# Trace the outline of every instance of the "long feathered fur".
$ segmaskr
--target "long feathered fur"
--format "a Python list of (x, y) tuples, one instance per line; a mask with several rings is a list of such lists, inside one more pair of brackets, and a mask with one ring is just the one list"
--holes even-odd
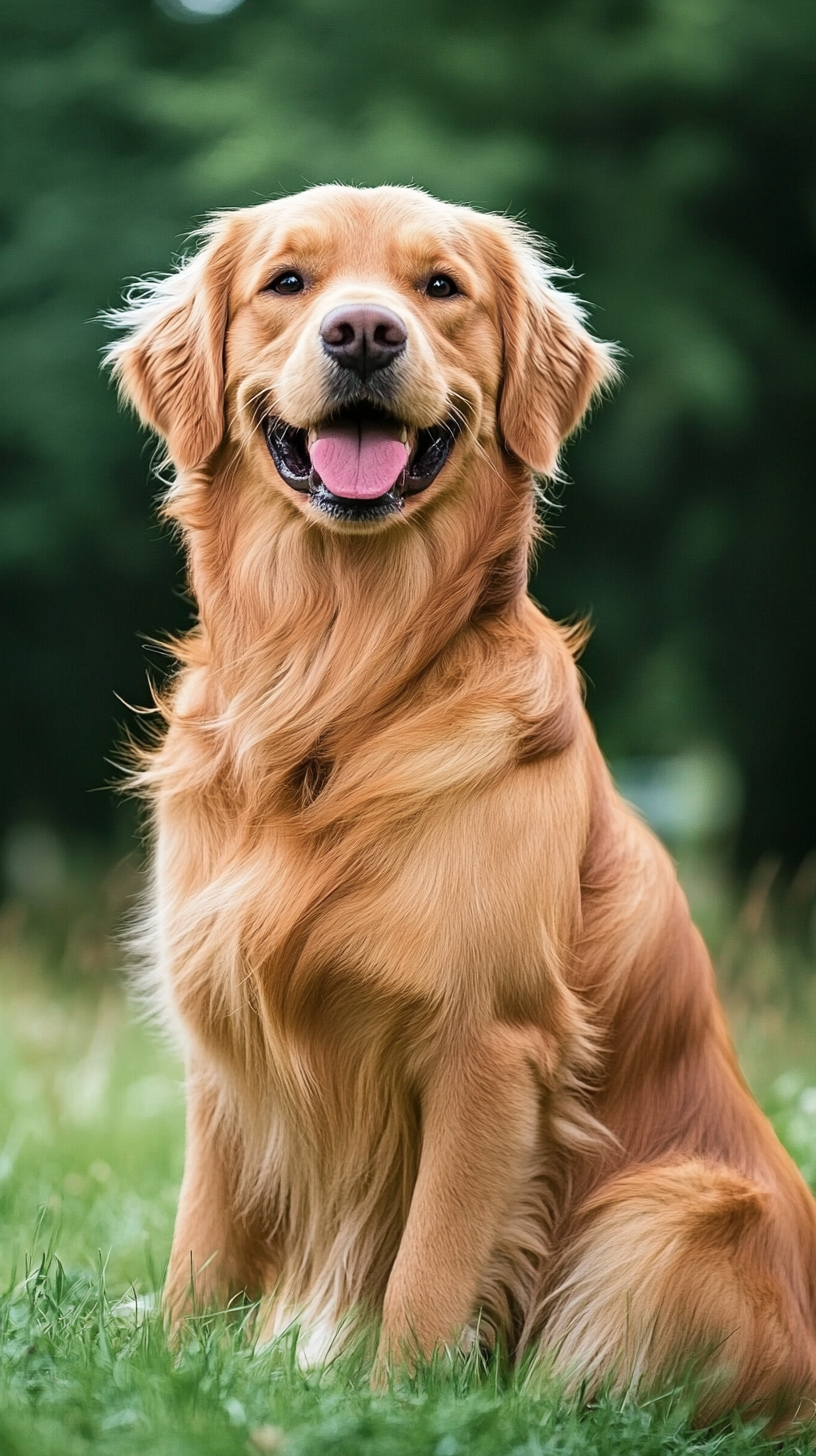
[[(178, 473), (163, 508), (184, 539), (199, 623), (176, 647), (180, 670), (160, 706), (167, 728), (135, 773), (155, 823), (152, 888), (142, 930), (154, 992), (182, 1039), (188, 1064), (188, 1157), (166, 1299), (176, 1322), (196, 1299), (220, 1301), (243, 1289), (262, 1296), (269, 1333), (294, 1317), (332, 1328), (382, 1320), (378, 1368), (456, 1339), (468, 1321), (593, 1390), (605, 1379), (645, 1388), (699, 1357), (704, 1418), (737, 1403), (789, 1420), (816, 1384), (816, 1221), (812, 1199), (740, 1080), (717, 1001), (710, 964), (664, 851), (616, 794), (586, 718), (575, 660), (576, 636), (548, 621), (526, 597), (527, 563), (536, 533), (534, 472), (556, 472), (559, 445), (615, 370), (612, 354), (592, 338), (519, 227), (399, 189), (328, 189), (216, 219), (201, 253), (115, 318), (130, 331), (110, 352), (123, 392), (166, 440)], [(459, 444), (439, 482), (388, 529), (349, 531), (320, 524), (276, 475), (258, 426), (269, 409), (305, 428), (325, 410), (325, 361), (309, 342), (318, 312), (357, 289), (390, 300), (408, 318), (411, 353), (400, 382), (402, 417), (424, 428), (444, 404), (462, 423)], [(467, 309), (430, 316), (404, 280), (444, 259), (467, 278)], [(263, 298), (263, 281), (294, 258), (315, 280), (308, 316)]]

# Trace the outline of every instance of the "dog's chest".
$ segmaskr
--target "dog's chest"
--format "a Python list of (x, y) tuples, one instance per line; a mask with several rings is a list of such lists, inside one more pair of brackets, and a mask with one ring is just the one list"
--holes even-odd
[(421, 816), (386, 821), (376, 813), (356, 815), (346, 830), (321, 836), (301, 833), (291, 819), (271, 815), (250, 833), (215, 834), (207, 803), (197, 803), (192, 833), (189, 803), (181, 814), (165, 813), (160, 826), (156, 878), (162, 963), (183, 1020), (201, 1033), (218, 1022), (220, 1039), (229, 1026), (238, 1042), (246, 1037), (249, 1024), (263, 1022), (268, 1035), (324, 1040), (378, 1038), (395, 1017), (431, 1018), (451, 1012), (478, 1017), (496, 1010), (503, 996), (515, 1011), (536, 992), (544, 942), (540, 868), (523, 848), (512, 806), (500, 793), (491, 809), (483, 797), (427, 803)]

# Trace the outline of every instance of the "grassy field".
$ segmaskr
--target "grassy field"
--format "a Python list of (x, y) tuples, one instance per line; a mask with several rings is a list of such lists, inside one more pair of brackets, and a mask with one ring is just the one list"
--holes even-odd
[[(317, 1373), (300, 1371), (291, 1341), (254, 1352), (245, 1320), (201, 1319), (180, 1355), (169, 1353), (151, 1297), (160, 1286), (170, 1240), (183, 1150), (181, 1071), (169, 1050), (135, 1023), (115, 975), (89, 958), (83, 975), (71, 963), (83, 955), (63, 945), (60, 970), (45, 970), (54, 953), (6, 918), (0, 965), (0, 1456), (77, 1456), (84, 1452), (201, 1455), (256, 1452), (494, 1456), (588, 1453), (701, 1453), (812, 1449), (805, 1434), (773, 1448), (760, 1432), (732, 1423), (705, 1433), (689, 1431), (681, 1392), (639, 1408), (624, 1401), (601, 1401), (586, 1411), (552, 1391), (534, 1396), (497, 1365), (431, 1369), (385, 1397), (369, 1393), (365, 1368), (351, 1357)], [(816, 1023), (810, 892), (795, 887), (771, 914), (770, 873), (761, 872), (738, 914), (712, 921), (731, 1017), (748, 1077), (810, 1181), (816, 1183)]]

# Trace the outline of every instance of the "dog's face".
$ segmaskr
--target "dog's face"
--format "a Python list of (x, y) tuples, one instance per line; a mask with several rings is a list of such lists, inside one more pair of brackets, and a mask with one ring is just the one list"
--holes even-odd
[(471, 230), (459, 223), (453, 211), (417, 194), (320, 193), (293, 200), (273, 221), (261, 264), (248, 275), (228, 337), (227, 378), (242, 420), (253, 420), (257, 399), (264, 400), (262, 427), (276, 469), (302, 510), (345, 523), (378, 521), (420, 508), (423, 496), (441, 476), (462, 435), (478, 439), (495, 418), (495, 387), (501, 373), (501, 337), (492, 313), (494, 295)]
[(440, 494), (467, 480), (473, 456), (506, 452), (539, 473), (555, 470), (559, 445), (579, 421), (593, 394), (615, 370), (608, 350), (588, 335), (573, 300), (552, 288), (546, 269), (519, 228), (504, 220), (448, 205), (406, 188), (352, 189), (334, 185), (218, 218), (204, 251), (118, 320), (131, 325), (132, 334), (110, 352), (124, 390), (146, 421), (166, 437), (171, 457), (181, 473), (202, 469), (226, 442), (253, 459), (252, 476), (267, 473), (269, 487), (310, 520), (334, 530), (369, 531), (410, 518)]

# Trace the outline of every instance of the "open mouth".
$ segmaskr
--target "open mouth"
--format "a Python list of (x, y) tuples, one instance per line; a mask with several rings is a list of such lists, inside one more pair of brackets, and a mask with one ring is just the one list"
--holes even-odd
[(416, 432), (385, 412), (368, 406), (345, 408), (309, 430), (295, 428), (276, 417), (267, 417), (264, 423), (266, 441), (278, 473), (291, 488), (309, 495), (312, 505), (334, 519), (354, 521), (375, 521), (402, 510), (405, 498), (420, 493), (430, 485), (446, 463), (458, 435), (458, 427), (452, 419)]

